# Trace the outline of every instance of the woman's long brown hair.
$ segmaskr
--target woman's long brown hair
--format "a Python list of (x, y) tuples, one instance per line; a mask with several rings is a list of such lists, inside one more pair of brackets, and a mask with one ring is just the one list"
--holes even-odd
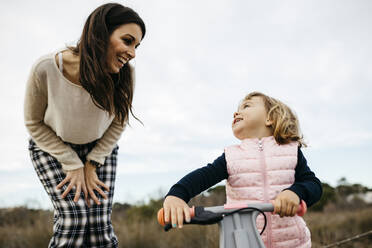
[(100, 108), (107, 111), (111, 115), (115, 115), (123, 126), (127, 122), (130, 112), (135, 119), (139, 119), (132, 113), (132, 104), (134, 89), (133, 72), (133, 68), (127, 63), (121, 68), (118, 74), (110, 74), (107, 67), (107, 50), (109, 42), (109, 38), (113, 31), (121, 25), (129, 23), (135, 23), (140, 26), (142, 33), (142, 40), (145, 34), (145, 25), (141, 18), (130, 8), (114, 3), (110, 3), (102, 5), (93, 11), (89, 16), (86, 22), (80, 39), (75, 47), (69, 47), (73, 53), (80, 56), (80, 82), (82, 86), (90, 95), (95, 105)]

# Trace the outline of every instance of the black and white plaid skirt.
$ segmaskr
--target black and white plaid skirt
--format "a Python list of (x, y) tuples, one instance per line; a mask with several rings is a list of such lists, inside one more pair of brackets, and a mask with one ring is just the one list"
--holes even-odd
[[(104, 165), (96, 170), (98, 178), (110, 188), (109, 193), (103, 189), (108, 198), (106, 201), (101, 195), (96, 194), (101, 203), (99, 206), (91, 199), (91, 206), (89, 209), (84, 200), (84, 193), (82, 192), (78, 202), (74, 202), (75, 191), (73, 189), (64, 199), (60, 198), (67, 186), (66, 184), (61, 190), (56, 190), (56, 187), (66, 176), (62, 169), (61, 164), (52, 156), (48, 153), (43, 151), (30, 138), (29, 145), (29, 150), (32, 162), (38, 176), (44, 188), (52, 201), (54, 208), (54, 219), (53, 234), (48, 247), (95, 247), (99, 248), (108, 247), (117, 247), (118, 242), (113, 230), (111, 219), (112, 208), (118, 149), (117, 145), (106, 159)], [(80, 145), (67, 143), (77, 153), (84, 164), (85, 164), (87, 154), (92, 150), (96, 142)]]

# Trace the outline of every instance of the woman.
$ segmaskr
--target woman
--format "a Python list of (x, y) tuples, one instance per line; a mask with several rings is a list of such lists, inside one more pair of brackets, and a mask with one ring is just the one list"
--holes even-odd
[(31, 137), (29, 144), (30, 156), (38, 176), (50, 198), (55, 209), (53, 236), (48, 247), (117, 247), (117, 239), (113, 231), (111, 220), (112, 203), (116, 170), (116, 161), (118, 148), (117, 143), (132, 111), (132, 102), (134, 86), (133, 71), (128, 62), (135, 57), (135, 50), (139, 45), (145, 34), (145, 24), (135, 11), (119, 4), (110, 3), (100, 6), (91, 13), (86, 22), (80, 39), (76, 47), (71, 47), (42, 57), (33, 65), (27, 84), (24, 108), (25, 124)]

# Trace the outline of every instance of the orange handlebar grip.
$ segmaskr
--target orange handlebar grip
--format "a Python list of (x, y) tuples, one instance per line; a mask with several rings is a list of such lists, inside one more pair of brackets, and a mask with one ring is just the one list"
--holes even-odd
[(301, 200), (301, 202), (299, 206), (299, 208), (297, 212), (297, 215), (300, 216), (304, 216), (307, 211), (307, 205), (305, 201)]
[(165, 226), (164, 217), (164, 209), (162, 208), (158, 211), (157, 215), (158, 223), (163, 226)]
[[(162, 208), (158, 211), (157, 215), (158, 223), (163, 226), (167, 225), (166, 224), (164, 218), (164, 209)], [(194, 206), (190, 208), (190, 216), (192, 219), (195, 215), (195, 208)]]

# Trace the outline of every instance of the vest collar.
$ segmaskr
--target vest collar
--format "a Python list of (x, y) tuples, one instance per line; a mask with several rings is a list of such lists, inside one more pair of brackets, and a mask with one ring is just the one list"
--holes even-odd
[(263, 145), (263, 146), (276, 144), (276, 140), (275, 140), (274, 136), (270, 136), (266, 137), (263, 137), (259, 139), (260, 138), (251, 138), (243, 139), (241, 142), (240, 147), (245, 150), (253, 147), (258, 147), (260, 143)]

